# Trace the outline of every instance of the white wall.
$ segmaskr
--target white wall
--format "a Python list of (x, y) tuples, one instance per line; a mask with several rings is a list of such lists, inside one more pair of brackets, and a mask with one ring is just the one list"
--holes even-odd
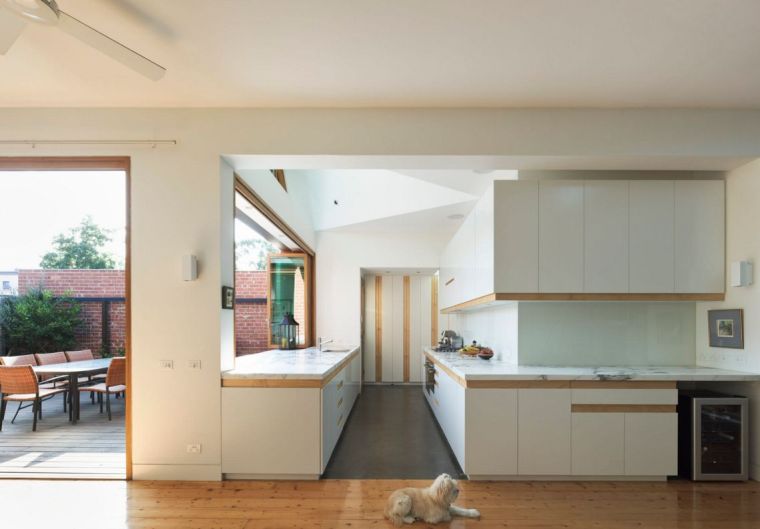
[(361, 268), (437, 268), (441, 249), (440, 241), (434, 239), (399, 237), (392, 234), (362, 234), (330, 231), (317, 233), (316, 286), (317, 307), (316, 312), (318, 334), (345, 344), (361, 344), (361, 325), (360, 321)]
[[(274, 168), (283, 155), (320, 156), (437, 156), (439, 164), (456, 158), (461, 167), (477, 168), (509, 163), (529, 163), (525, 156), (571, 157), (576, 160), (609, 155), (631, 159), (654, 157), (665, 160), (712, 156), (760, 156), (760, 110), (667, 110), (341, 109), (62, 109), (0, 108), (0, 140), (40, 139), (53, 140), (104, 140), (177, 139), (177, 146), (81, 145), (0, 145), (0, 156), (49, 156), (126, 155), (132, 158), (132, 260), (133, 456), (136, 478), (181, 479), (220, 479), (220, 348), (223, 332), (219, 295), (223, 274), (223, 222), (231, 212), (222, 211), (222, 193), (233, 192), (220, 184), (220, 155), (250, 154), (270, 156)], [(425, 244), (395, 240), (391, 235), (368, 245), (361, 237), (335, 234), (317, 238), (317, 333), (359, 344), (359, 267), (369, 265), (438, 267), (438, 249)], [(199, 257), (200, 278), (193, 282), (180, 281), (181, 256), (192, 252)], [(159, 370), (160, 359), (175, 359), (175, 370)], [(192, 358), (202, 360), (202, 371), (191, 371), (185, 367)], [(201, 454), (187, 454), (186, 445), (201, 442)]]
[[(699, 365), (760, 373), (760, 288), (757, 282), (760, 278), (759, 260), (760, 250), (760, 159), (728, 173), (726, 181), (726, 265), (728, 271), (731, 261), (750, 260), (755, 264), (755, 282), (752, 286), (738, 288), (729, 286), (730, 277), (727, 277), (725, 302), (698, 303), (696, 314), (697, 360)], [(707, 310), (723, 308), (739, 308), (744, 310), (744, 349), (713, 348), (708, 345)], [(722, 390), (750, 397), (750, 436), (751, 450), (750, 454), (751, 474), (753, 479), (760, 480), (760, 383), (737, 383), (723, 386)]]

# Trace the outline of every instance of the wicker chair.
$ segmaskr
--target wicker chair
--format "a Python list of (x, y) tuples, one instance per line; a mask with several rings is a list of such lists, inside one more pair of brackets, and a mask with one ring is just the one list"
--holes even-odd
[(0, 357), (0, 366), (14, 366), (29, 365), (36, 366), (37, 362), (34, 354), (27, 354), (27, 355), (9, 356)]
[[(11, 422), (15, 421), (18, 411), (22, 408), (21, 403), (31, 401), (33, 410), (33, 431), (36, 431), (38, 417), (42, 420), (42, 402), (58, 394), (63, 394), (64, 404), (66, 399), (66, 388), (41, 388), (32, 367), (28, 365), (21, 366), (0, 366), (0, 430), (1, 432), (8, 401), (14, 401), (19, 402), (19, 408)], [(27, 404), (24, 408), (31, 406)]]
[(84, 349), (86, 350), (70, 351), (66, 351), (65, 355), (68, 361), (69, 362), (93, 360), (94, 356), (90, 349)]
[(122, 357), (119, 358), (113, 358), (107, 372), (105, 382), (78, 388), (82, 392), (92, 392), (97, 393), (100, 404), (100, 411), (103, 412), (103, 393), (106, 397), (106, 405), (109, 421), (112, 419), (110, 403), (110, 395), (114, 394), (126, 392), (126, 359)]

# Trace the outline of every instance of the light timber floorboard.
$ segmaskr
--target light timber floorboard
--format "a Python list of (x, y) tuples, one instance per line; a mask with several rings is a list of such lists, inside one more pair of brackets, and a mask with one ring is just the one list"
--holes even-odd
[[(342, 480), (262, 482), (165, 482), (0, 480), (0, 499), (3, 503), (2, 526), (16, 528), (53, 526), (57, 528), (91, 527), (157, 529), (362, 528), (392, 528), (382, 516), (385, 500), (392, 490), (405, 486), (427, 486), (428, 480)], [(656, 482), (462, 482), (458, 505), (480, 509), (481, 520), (456, 519), (434, 527), (534, 529), (747, 529), (760, 527), (760, 486), (757, 482), (739, 483), (694, 483), (686, 481)], [(432, 527), (420, 521), (411, 527)], [(45, 509), (38, 508), (43, 497)]]

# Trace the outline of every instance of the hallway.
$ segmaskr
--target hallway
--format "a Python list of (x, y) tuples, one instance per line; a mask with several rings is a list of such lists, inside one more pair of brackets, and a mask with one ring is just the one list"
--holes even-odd
[(420, 385), (365, 385), (345, 428), (343, 435), (324, 473), (322, 478), (343, 479), (431, 479), (444, 472), (456, 477), (463, 477), (462, 472), (451, 451), (425, 400)]

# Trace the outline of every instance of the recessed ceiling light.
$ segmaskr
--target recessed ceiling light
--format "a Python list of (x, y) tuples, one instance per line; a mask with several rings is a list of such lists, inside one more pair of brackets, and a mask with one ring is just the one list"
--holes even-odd
[(339, 204), (337, 200), (333, 200), (334, 205), (338, 206), (337, 205)]
[(460, 213), (457, 213), (449, 215), (446, 217), (451, 220), (460, 220), (464, 218), (464, 215)]

